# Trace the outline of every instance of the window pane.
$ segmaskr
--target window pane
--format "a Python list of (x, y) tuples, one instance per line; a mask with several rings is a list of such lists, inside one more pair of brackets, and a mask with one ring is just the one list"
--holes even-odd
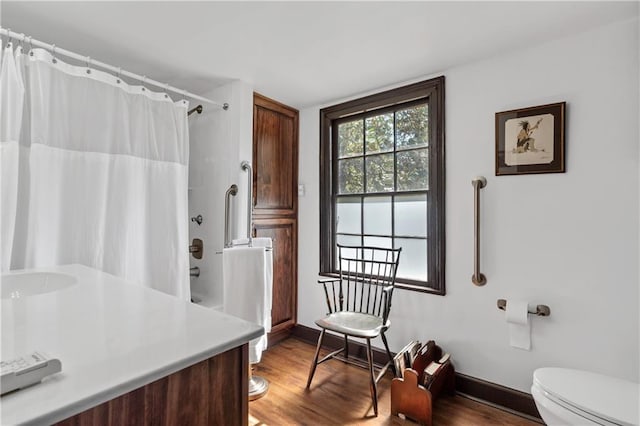
[(388, 248), (392, 248), (392, 238), (380, 237), (364, 237), (364, 245), (367, 246), (379, 247)]
[[(381, 250), (364, 250), (364, 256), (366, 260), (377, 260), (383, 262), (393, 262), (394, 257), (391, 251)], [(391, 238), (371, 238), (368, 247), (378, 247), (391, 249)], [(388, 266), (382, 263), (375, 265), (369, 262), (367, 265), (368, 270), (366, 272), (372, 275), (385, 275), (385, 267), (388, 271)]]
[(414, 236), (427, 237), (427, 198), (426, 194), (418, 194), (416, 195), (397, 195), (394, 200), (394, 206), (395, 212), (394, 216), (395, 226), (395, 235), (400, 236)]
[(391, 235), (392, 231), (391, 220), (391, 197), (385, 197), (369, 197), (365, 198), (363, 206), (364, 210), (364, 233), (366, 234)]
[(367, 181), (366, 192), (389, 192), (394, 190), (394, 161), (393, 154), (381, 154), (372, 156), (366, 158), (366, 179)]
[(397, 275), (398, 278), (403, 278), (423, 281), (427, 281), (427, 240), (417, 239), (407, 239), (395, 238), (395, 248), (402, 247)]
[(340, 158), (348, 156), (359, 155), (363, 155), (363, 119), (349, 122), (338, 124), (338, 155)]
[(361, 193), (364, 191), (363, 182), (363, 157), (358, 158), (339, 160), (338, 168), (339, 180), (339, 194), (357, 193)]
[[(336, 235), (336, 243), (341, 244), (355, 246), (359, 246), (362, 244), (361, 237), (348, 236), (342, 235)], [(352, 257), (352, 258), (356, 256), (356, 249), (342, 249), (342, 256)], [(335, 252), (336, 258), (335, 264), (338, 265), (339, 263), (339, 250), (336, 248)], [(348, 262), (344, 262), (341, 268), (337, 269), (347, 270)], [(355, 272), (355, 267), (353, 261), (350, 269)]]
[(389, 113), (367, 118), (365, 123), (366, 133), (366, 150), (367, 154), (380, 152), (391, 151), (393, 150), (393, 113)]
[(428, 145), (428, 112), (427, 105), (422, 105), (402, 110), (396, 111), (396, 144), (398, 149), (423, 145)]
[(356, 246), (360, 246), (362, 243), (361, 238), (360, 236), (338, 235), (340, 234), (336, 235), (336, 243), (338, 244)]
[(426, 148), (397, 153), (397, 182), (399, 191), (408, 190), (424, 190), (428, 189), (428, 151)]
[(341, 197), (337, 199), (336, 206), (336, 228), (338, 233), (349, 233), (360, 234), (362, 229), (361, 226), (361, 201), (360, 197)]

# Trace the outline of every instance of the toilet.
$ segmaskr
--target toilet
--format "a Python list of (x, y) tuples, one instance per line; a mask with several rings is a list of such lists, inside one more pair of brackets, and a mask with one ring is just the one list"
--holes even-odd
[(621, 425), (630, 426), (639, 424), (639, 384), (625, 380), (585, 371), (562, 368), (541, 368), (534, 371), (533, 384), (531, 389), (534, 400), (544, 422), (549, 425)]

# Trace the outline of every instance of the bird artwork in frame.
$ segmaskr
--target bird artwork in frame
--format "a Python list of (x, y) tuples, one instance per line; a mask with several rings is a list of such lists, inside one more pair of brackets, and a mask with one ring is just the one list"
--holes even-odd
[(564, 147), (565, 143), (564, 131), (566, 102), (557, 103), (495, 113), (496, 137), (496, 162), (495, 175), (529, 174), (540, 173), (565, 173)]

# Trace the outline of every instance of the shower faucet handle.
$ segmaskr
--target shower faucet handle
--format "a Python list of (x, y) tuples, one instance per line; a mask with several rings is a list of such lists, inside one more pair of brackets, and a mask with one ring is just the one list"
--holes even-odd
[(189, 251), (193, 256), (194, 258), (198, 259), (202, 259), (203, 253), (203, 243), (202, 239), (194, 238), (191, 245), (189, 247)]
[(200, 213), (199, 215), (192, 217), (191, 216), (191, 221), (197, 223), (198, 227), (199, 226), (202, 224), (203, 220), (203, 217)]

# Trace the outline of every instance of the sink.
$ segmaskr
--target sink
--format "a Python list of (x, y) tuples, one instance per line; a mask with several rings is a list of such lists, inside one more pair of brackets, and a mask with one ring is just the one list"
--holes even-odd
[(0, 281), (0, 297), (3, 299), (16, 299), (57, 291), (77, 284), (77, 280), (74, 276), (62, 273), (46, 272), (24, 272), (26, 273), (6, 274), (1, 276)]

